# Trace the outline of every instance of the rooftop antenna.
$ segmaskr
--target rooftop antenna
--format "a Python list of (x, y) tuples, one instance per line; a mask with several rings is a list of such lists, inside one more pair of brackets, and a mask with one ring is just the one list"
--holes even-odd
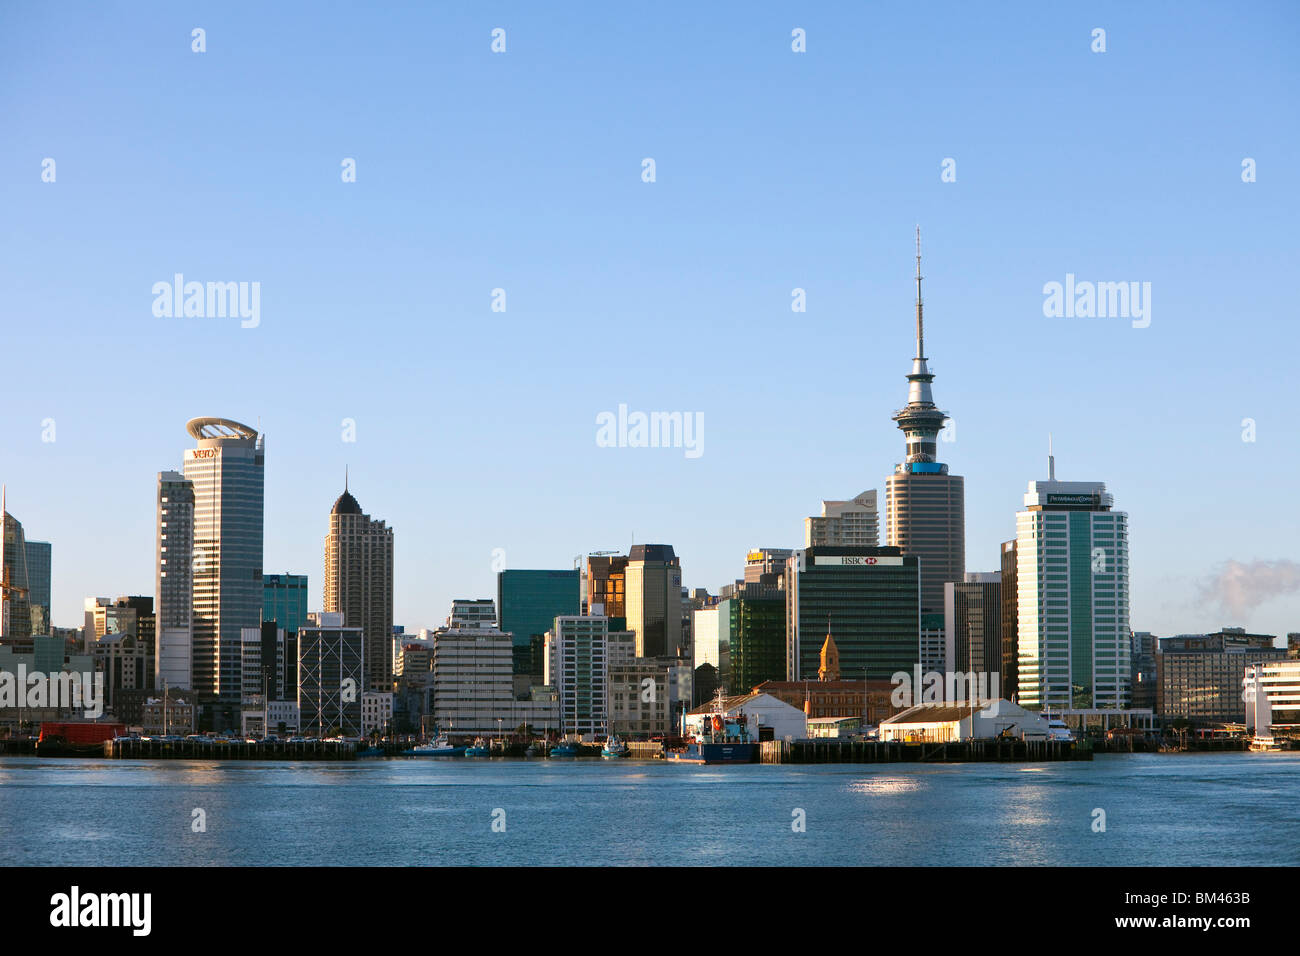
[(921, 289), (922, 278), (920, 265), (921, 261), (921, 242), (919, 223), (916, 228), (916, 258), (917, 266), (915, 279), (917, 288), (916, 303), (916, 318), (917, 358), (924, 359), (923, 328), (923, 311)]
[(1049, 481), (1055, 481), (1055, 471), (1053, 450), (1052, 443), (1052, 436), (1049, 432)]
[(349, 465), (345, 464), (345, 494), (348, 490), (348, 466)]

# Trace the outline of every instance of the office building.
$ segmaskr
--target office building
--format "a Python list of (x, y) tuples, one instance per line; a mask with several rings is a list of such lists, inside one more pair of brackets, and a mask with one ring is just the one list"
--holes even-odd
[(290, 636), (306, 623), (309, 604), (308, 576), (295, 574), (263, 574), (263, 620), (274, 622)]
[(52, 545), (48, 542), (27, 540), (25, 544), (25, 555), (29, 590), (27, 595), (31, 620), (31, 634), (36, 635), (49, 634), (52, 623), (51, 614), (51, 591)]
[(609, 617), (612, 629), (621, 629), (626, 618), (626, 571), (629, 560), (627, 556), (594, 554), (587, 556), (585, 563), (585, 582), (583, 614)]
[(768, 580), (777, 580), (784, 574), (785, 564), (793, 553), (793, 549), (783, 548), (759, 548), (750, 550), (747, 554), (743, 575), (743, 582), (747, 584), (758, 584), (764, 576), (771, 576)]
[(345, 490), (334, 503), (329, 516), (329, 530), (325, 540), (325, 576), (324, 605), (326, 611), (342, 613), (347, 626), (363, 628), (366, 650), (365, 690), (389, 693), (392, 689), (393, 566), (393, 530), (382, 521), (371, 520), (347, 489), (345, 479)]
[(920, 557), (921, 607), (924, 612), (943, 614), (943, 584), (961, 580), (965, 570), (964, 525), (964, 479), (949, 473), (947, 464), (938, 461), (937, 440), (949, 417), (935, 405), (930, 387), (935, 376), (929, 371), (924, 349), (920, 262), (920, 235), (917, 231), (916, 353), (909, 376), (908, 405), (892, 417), (906, 438), (906, 456), (887, 480), (887, 545), (900, 548), (903, 554)]
[(1226, 627), (1218, 632), (1202, 635), (1182, 635), (1159, 639), (1156, 657), (1157, 715), (1166, 722), (1182, 718), (1196, 726), (1245, 725), (1247, 715), (1243, 687), (1247, 665), (1286, 660), (1286, 649), (1275, 647), (1276, 636), (1246, 633), (1244, 629)]
[(200, 710), (200, 725), (209, 728), (236, 728), (241, 704), (241, 629), (259, 626), (262, 620), (264, 492), (264, 437), (250, 427), (228, 419), (203, 417), (187, 422), (187, 430), (198, 446), (186, 450), (182, 473), (192, 486), (194, 498), (192, 582), (192, 684)]
[(166, 687), (187, 690), (192, 689), (194, 569), (194, 485), (179, 472), (163, 471), (157, 477), (156, 539), (155, 688)]
[(29, 599), (30, 591), (24, 530), (22, 524), (0, 505), (0, 510), (3, 514), (3, 534), (0, 543), (0, 578), (5, 586), (0, 593), (0, 639), (7, 642), (25, 641), (32, 636), (31, 626), (32, 622)]
[(532, 675), (540, 682), (544, 668), (541, 659), (534, 661), (531, 649), (534, 640), (543, 639), (557, 616), (572, 616), (581, 614), (579, 569), (563, 570), (504, 570), (498, 573), (497, 603), (500, 629), (512, 635), (513, 649), (513, 671), (515, 675)]
[(682, 656), (685, 652), (682, 631), (682, 599), (680, 562), (669, 544), (632, 545), (628, 558), (625, 575), (627, 628), (637, 633), (637, 655), (643, 657)]
[(1002, 694), (1004, 698), (1014, 702), (1018, 700), (1018, 614), (1016, 552), (1016, 541), (1002, 542), (1000, 567), (1002, 612), (1001, 625), (1002, 653), (1001, 658)]
[(297, 699), (301, 732), (320, 737), (337, 735), (360, 736), (362, 721), (362, 695), (364, 691), (364, 660), (365, 638), (363, 628), (345, 626), (342, 612), (309, 613), (307, 624), (298, 630), (298, 680)]
[(1245, 699), (1247, 729), (1259, 738), (1294, 737), (1300, 736), (1300, 659), (1279, 659), (1265, 662), (1247, 663), (1243, 677), (1243, 695)]
[(1131, 680), (1130, 703), (1132, 707), (1150, 709), (1154, 711), (1157, 705), (1157, 670), (1156, 659), (1158, 640), (1151, 632), (1133, 632), (1131, 639), (1131, 661), (1130, 670)]
[(1113, 510), (1113, 499), (1101, 482), (1066, 482), (1054, 480), (1054, 461), (1049, 457), (1049, 481), (1030, 481), (1024, 500), (1025, 510), (1018, 513), (1016, 550), (1019, 660), (1018, 702), (1030, 709), (1076, 710), (1123, 709), (1130, 705), (1129, 550), (1127, 514)]
[(446, 622), (447, 628), (495, 628), (497, 624), (497, 614), (493, 599), (454, 599), (452, 608)]
[(919, 661), (920, 625), (918, 558), (891, 547), (869, 548), (823, 547), (797, 550), (787, 565), (784, 586), (786, 610), (786, 680), (814, 680), (820, 665), (820, 651), (828, 631), (834, 632), (843, 678), (851, 680), (886, 680), (899, 671), (911, 673)]
[(549, 696), (517, 700), (513, 693), (513, 649), (511, 636), (493, 626), (464, 625), (437, 631), (434, 636), (431, 667), (432, 713), (437, 729), (459, 740), (515, 732), (521, 727), (539, 733), (548, 728), (554, 732), (560, 721), (559, 709)]
[[(561, 732), (567, 736), (579, 736), (608, 733), (609, 647), (609, 619), (604, 616), (562, 616), (556, 618), (547, 637), (545, 684), (554, 687), (558, 696)], [(640, 652), (643, 642), (643, 636), (638, 632), (635, 640), (638, 657), (646, 657)]]
[(879, 514), (876, 490), (872, 489), (861, 493), (850, 500), (840, 501), (822, 501), (822, 515), (805, 518), (805, 547), (824, 546), (873, 547), (879, 546)]
[(1000, 676), (1003, 651), (1001, 632), (1002, 612), (1001, 571), (988, 573), (967, 572), (961, 582), (945, 583), (945, 672), (975, 672), (989, 675), (988, 686), (992, 697), (1003, 697)]

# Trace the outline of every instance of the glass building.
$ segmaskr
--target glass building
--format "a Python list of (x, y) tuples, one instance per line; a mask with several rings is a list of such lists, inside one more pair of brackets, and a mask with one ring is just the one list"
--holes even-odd
[(287, 633), (293, 633), (306, 624), (308, 612), (308, 575), (285, 574), (263, 574), (263, 621), (273, 621)]
[(52, 546), (49, 542), (33, 541), (27, 540), (25, 548), (29, 591), (28, 598), (32, 622), (32, 634), (48, 634), (51, 623), (51, 582)]
[(499, 616), (499, 629), (512, 634), (513, 656), (513, 673), (534, 675), (540, 679), (544, 671), (543, 660), (533, 654), (534, 640), (541, 640), (552, 627), (556, 616), (579, 616), (581, 596), (578, 569), (566, 570), (503, 570), (498, 573), (497, 608)]
[(193, 418), (186, 427), (198, 446), (185, 451), (184, 477), (194, 486), (193, 578), (193, 683), (206, 727), (228, 730), (237, 726), (242, 686), (241, 632), (244, 627), (261, 627), (263, 598), (264, 438), (252, 428), (227, 419)]

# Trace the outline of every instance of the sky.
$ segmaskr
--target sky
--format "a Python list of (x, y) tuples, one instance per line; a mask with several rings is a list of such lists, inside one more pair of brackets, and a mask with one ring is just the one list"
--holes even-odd
[[(688, 586), (715, 590), (739, 576), (749, 548), (802, 546), (804, 517), (886, 481), (904, 448), (890, 415), (904, 404), (914, 340), (914, 229), (922, 227), (926, 341), (936, 400), (954, 419), (940, 456), (966, 481), (966, 569), (995, 570), (1029, 480), (1046, 478), (1049, 432), (1059, 480), (1104, 481), (1131, 523), (1131, 626), (1164, 635), (1237, 625), (1272, 634), (1300, 631), (1296, 312), (1299, 7), (1291, 3), (1002, 5), (694, 4), (260, 4), (69, 3), (0, 5), (0, 328), (0, 479), (29, 539), (53, 542), (53, 622), (78, 626), (84, 597), (154, 592), (156, 472), (180, 467), (190, 417), (225, 416), (260, 428), (266, 439), (265, 571), (306, 573), (319, 607), (328, 512), (345, 478), (364, 510), (395, 528), (395, 620), (409, 629), (440, 624), (455, 597), (494, 597), (496, 568), (570, 568), (580, 552), (672, 543)], [(258, 318), (156, 316), (154, 285), (181, 273), (186, 281), (259, 283)], [(601, 447), (596, 418), (619, 409), (685, 413), (704, 422), (699, 449)], [(1068, 278), (1149, 288), (1148, 319), (1045, 315), (1045, 285)]]

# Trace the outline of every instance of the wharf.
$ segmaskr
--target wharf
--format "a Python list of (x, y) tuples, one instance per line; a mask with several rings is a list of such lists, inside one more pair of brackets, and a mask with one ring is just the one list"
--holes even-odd
[(1092, 760), (1092, 749), (1086, 742), (1047, 740), (979, 740), (942, 743), (861, 741), (830, 738), (798, 741), (765, 741), (760, 744), (760, 762), (768, 764), (837, 763), (1004, 762), (1026, 762)]

